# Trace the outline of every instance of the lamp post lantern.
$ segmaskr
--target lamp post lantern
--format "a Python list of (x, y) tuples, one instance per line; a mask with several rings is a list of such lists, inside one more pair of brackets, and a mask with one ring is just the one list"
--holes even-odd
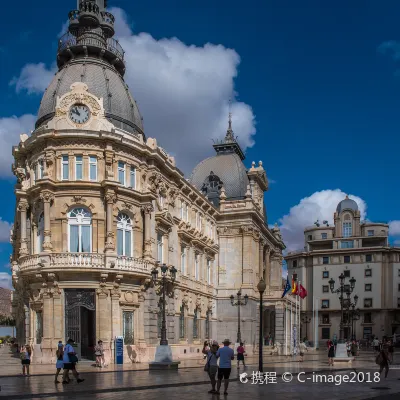
[(162, 289), (162, 317), (161, 336), (160, 345), (168, 345), (166, 326), (165, 302), (166, 286), (169, 279), (173, 283), (176, 278), (176, 274), (177, 270), (173, 266), (169, 269), (166, 264), (161, 264), (159, 267), (161, 271), (161, 277), (162, 278), (158, 279), (158, 267), (156, 267), (151, 271), (152, 279), (155, 284), (159, 283)]
[(236, 298), (237, 296), (237, 300), (235, 302), (235, 298), (232, 294), (230, 297), (232, 306), (237, 306), (238, 308), (238, 324), (237, 339), (237, 343), (240, 343), (241, 341), (240, 321), (240, 307), (246, 305), (248, 301), (248, 296), (247, 294), (242, 298), (241, 288), (237, 293)]
[(263, 330), (263, 294), (266, 288), (266, 284), (264, 280), (261, 278), (257, 286), (257, 288), (260, 294), (260, 302), (259, 306), (260, 310), (259, 333), (259, 372), (263, 372), (263, 334), (262, 336)]

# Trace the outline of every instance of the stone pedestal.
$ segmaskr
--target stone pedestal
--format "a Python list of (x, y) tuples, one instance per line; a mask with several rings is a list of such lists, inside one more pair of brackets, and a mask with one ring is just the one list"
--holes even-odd
[(149, 370), (166, 370), (170, 369), (173, 370), (177, 370), (180, 363), (179, 361), (172, 361), (172, 348), (168, 345), (160, 345), (156, 347), (155, 361), (149, 363)]
[(336, 362), (346, 362), (351, 363), (354, 359), (354, 357), (349, 357), (347, 354), (347, 347), (345, 343), (338, 343), (336, 347), (336, 352), (334, 360)]

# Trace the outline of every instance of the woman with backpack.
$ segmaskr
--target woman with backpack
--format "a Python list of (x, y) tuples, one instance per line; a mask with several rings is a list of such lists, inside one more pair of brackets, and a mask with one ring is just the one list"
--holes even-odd
[(21, 348), (20, 355), (22, 367), (22, 375), (25, 376), (30, 376), (30, 370), (29, 372), (31, 358), (32, 352), (30, 345), (26, 345)]
[(61, 341), (59, 341), (58, 346), (58, 348), (56, 352), (56, 370), (55, 379), (54, 383), (58, 384), (59, 383), (58, 378), (59, 375), (61, 370), (64, 366), (63, 357), (64, 354), (63, 349), (63, 345)]

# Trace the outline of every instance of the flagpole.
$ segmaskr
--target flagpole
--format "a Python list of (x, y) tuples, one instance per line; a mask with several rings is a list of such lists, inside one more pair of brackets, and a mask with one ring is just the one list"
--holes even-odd
[(299, 303), (298, 321), (298, 344), (300, 347), (301, 333), (300, 323), (301, 305), (301, 299), (300, 295), (301, 281), (299, 281), (298, 299)]
[(292, 314), (293, 316), (292, 303), (292, 298), (290, 304), (291, 305), (290, 318), (290, 354), (293, 355), (293, 319)]
[(288, 344), (287, 329), (288, 325), (287, 316), (288, 312), (287, 314), (288, 306), (287, 308), (287, 303), (286, 301), (285, 310), (285, 356), (287, 356), (288, 350)]

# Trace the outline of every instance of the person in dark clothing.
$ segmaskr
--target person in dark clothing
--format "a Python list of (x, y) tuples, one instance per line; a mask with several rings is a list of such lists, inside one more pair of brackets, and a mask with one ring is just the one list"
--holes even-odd
[(394, 350), (393, 341), (389, 341), (388, 348), (388, 360), (390, 364), (393, 364), (393, 356)]
[(382, 374), (383, 369), (385, 369), (385, 378), (387, 378), (389, 367), (388, 359), (386, 351), (382, 349), (379, 354), (378, 357), (380, 357), (379, 363), (380, 369), (379, 373)]

